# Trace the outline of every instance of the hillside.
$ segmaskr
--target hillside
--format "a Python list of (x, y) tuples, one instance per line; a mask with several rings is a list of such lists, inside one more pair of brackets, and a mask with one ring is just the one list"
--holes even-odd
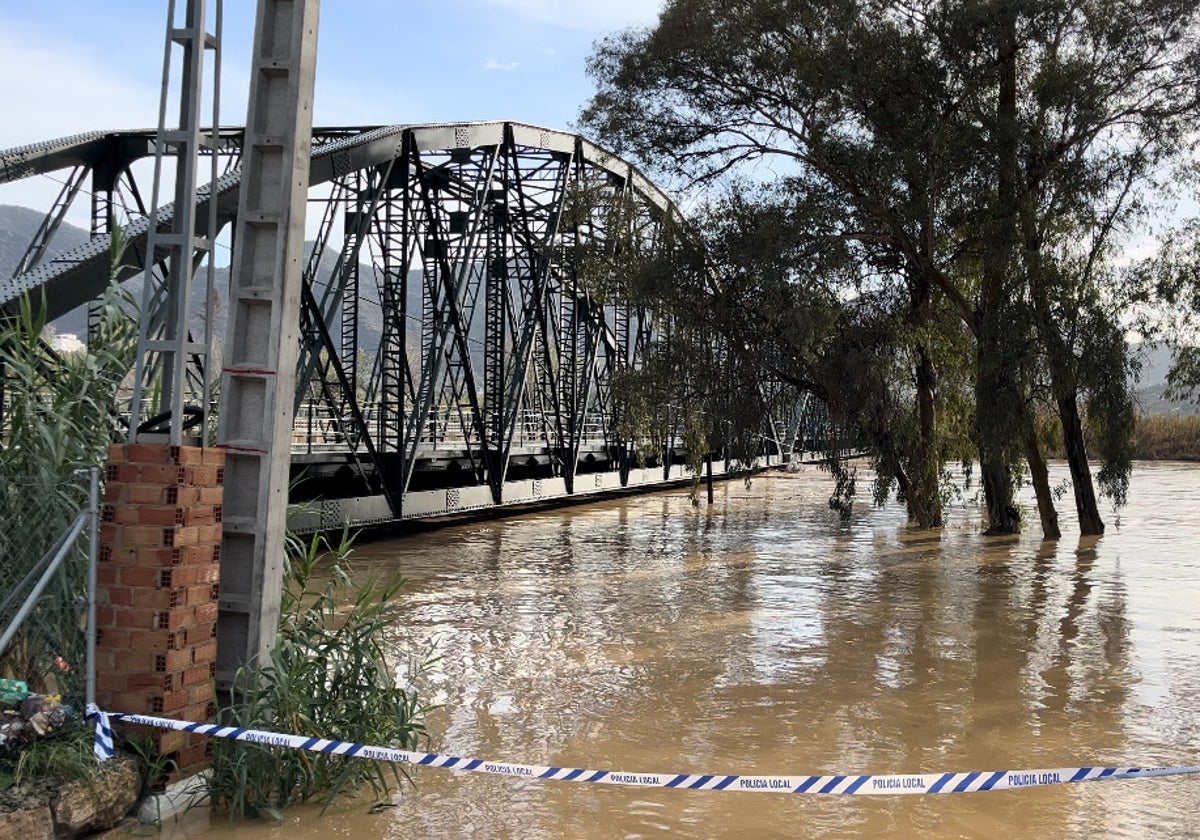
[(1135, 357), (1142, 365), (1135, 393), (1142, 412), (1148, 415), (1200, 416), (1200, 406), (1193, 402), (1166, 399), (1164, 395), (1166, 388), (1166, 377), (1171, 366), (1172, 352), (1170, 347), (1163, 345), (1130, 345)]
[[(1193, 403), (1165, 400), (1163, 394), (1171, 359), (1170, 349), (1162, 346), (1131, 345), (1131, 350), (1143, 364), (1136, 391), (1141, 409), (1148, 414), (1200, 415), (1200, 406)], [(13, 272), (41, 223), (42, 213), (23, 207), (0, 204), (0, 276), (9, 276)], [(360, 347), (370, 355), (378, 349), (382, 331), (382, 313), (370, 266), (364, 264), (361, 268), (363, 305), (361, 309)], [(219, 343), (224, 337), (227, 313), (224, 303), (229, 280), (228, 267), (217, 269), (214, 308), (214, 327)], [(47, 259), (88, 241), (88, 232), (74, 225), (64, 224), (57, 233)], [(80, 308), (60, 318), (53, 326), (60, 333), (71, 333), (82, 336), (86, 331), (86, 308)], [(337, 257), (336, 252), (326, 249), (318, 276), (318, 285), (327, 282)], [(478, 312), (471, 329), (474, 347), (482, 346), (483, 320)], [(421, 302), (418, 282), (410, 282), (410, 311), (419, 311)], [(135, 278), (125, 285), (135, 296), (140, 293), (141, 281)], [(193, 309), (197, 310), (201, 302), (202, 290), (194, 289)], [(198, 331), (203, 327), (198, 319), (193, 328)], [(306, 254), (314, 244), (307, 242)]]
[[(11, 276), (42, 221), (42, 213), (27, 208), (10, 205), (0, 205), (0, 276)], [(373, 283), (369, 281), (372, 268), (364, 265), (360, 274), (368, 281), (363, 283), (363, 295), (368, 305), (361, 307), (360, 346), (368, 352), (374, 352), (379, 345), (382, 331), (382, 317)], [(228, 266), (222, 266), (215, 271), (214, 330), (219, 343), (224, 337), (227, 315), (224, 303), (229, 281)], [(46, 258), (51, 261), (55, 256), (87, 242), (90, 234), (80, 227), (65, 222), (57, 232)], [(80, 307), (54, 322), (53, 327), (59, 334), (70, 333), (83, 337), (87, 330), (86, 307)], [(318, 283), (327, 282), (337, 257), (336, 253), (326, 249), (318, 276)], [(141, 280), (133, 277), (124, 286), (138, 300), (140, 295)], [(198, 311), (203, 299), (203, 289), (197, 286), (193, 291), (193, 311)], [(202, 329), (202, 323), (198, 318), (192, 328), (198, 332)], [(309, 241), (306, 245), (306, 254), (314, 245)]]
[[(7, 205), (0, 205), (0, 276), (8, 277), (12, 275), (39, 227), (43, 217), (41, 213), (22, 207)], [(86, 230), (69, 224), (63, 224), (56, 235), (53, 248), (48, 255), (50, 259), (62, 252), (81, 245), (88, 241), (89, 235)]]

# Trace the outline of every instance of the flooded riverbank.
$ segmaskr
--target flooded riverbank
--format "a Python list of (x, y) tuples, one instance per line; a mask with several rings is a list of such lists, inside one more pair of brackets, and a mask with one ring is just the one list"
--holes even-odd
[[(981, 538), (976, 517), (961, 512), (943, 532), (909, 530), (900, 505), (858, 509), (854, 524), (843, 526), (827, 508), (828, 476), (813, 469), (718, 485), (716, 505), (694, 509), (683, 492), (637, 497), (466, 526), (360, 547), (355, 556), (359, 570), (399, 569), (408, 579), (400, 622), (413, 650), (433, 645), (440, 658), (421, 679), (441, 707), (429, 717), (436, 750), (493, 760), (629, 771), (740, 774), (907, 773), (1105, 765), (1200, 764), (1200, 521), (1194, 511), (1200, 466), (1144, 463), (1135, 472), (1128, 505), (1099, 540), (1068, 533), (1059, 543), (1042, 545), (1036, 533), (1005, 539)], [(366, 801), (347, 801), (322, 819), (307, 809), (288, 813), (283, 825), (230, 826), (221, 819), (191, 818), (164, 836), (327, 837), (825, 837), (1194, 836), (1200, 789), (1197, 777), (1090, 784), (947, 796), (825, 797), (645, 789), (534, 781), (422, 769), (391, 810), (368, 815)]]

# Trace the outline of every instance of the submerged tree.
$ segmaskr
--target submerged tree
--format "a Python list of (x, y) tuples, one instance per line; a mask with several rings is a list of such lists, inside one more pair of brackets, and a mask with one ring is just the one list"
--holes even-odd
[(1102, 489), (1118, 503), (1124, 500), (1130, 467), (1134, 407), (1119, 308), (1125, 299), (1114, 282), (1113, 262), (1123, 235), (1136, 227), (1169, 162), (1183, 154), (1196, 123), (1200, 101), (1197, 5), (1179, 0), (1146, 0), (1120, 3), (1028, 3), (1019, 5), (1016, 17), (1020, 98), (1017, 181), (1022, 271), (1046, 363), (1053, 404), (1060, 423), (1082, 533), (1103, 533), (1089, 466), (1080, 401), (1086, 396), (1097, 451), (1103, 464), (1099, 477)]
[[(1046, 536), (1058, 536), (1052, 501), (1032, 425), (1033, 374), (1044, 364), (1067, 447), (1084, 533), (1101, 531), (1080, 420), (1079, 400), (1088, 394), (1102, 435), (1106, 485), (1119, 499), (1128, 471), (1128, 397), (1123, 356), (1106, 351), (1099, 370), (1096, 350), (1111, 347), (1117, 325), (1102, 284), (1117, 235), (1135, 218), (1141, 191), (1163, 160), (1177, 153), (1193, 109), (1195, 7), (1177, 0), (1102, 2), (932, 2), (671, 0), (654, 30), (625, 32), (599, 44), (590, 67), (599, 89), (583, 121), (621, 149), (698, 185), (769, 164), (799, 237), (841, 243), (875, 284), (870, 295), (890, 302), (891, 336), (904, 343), (921, 435), (905, 444), (920, 481), (904, 490), (911, 511), (933, 525), (934, 480), (949, 448), (939, 416), (938, 364), (965, 367), (962, 357), (941, 356), (929, 338), (942, 313), (951, 312), (974, 342), (974, 439), (981, 462), (991, 530), (1004, 533), (1020, 527), (1013, 503), (1013, 469), (1025, 455), (1032, 465)], [(795, 275), (821, 268), (798, 263)]]

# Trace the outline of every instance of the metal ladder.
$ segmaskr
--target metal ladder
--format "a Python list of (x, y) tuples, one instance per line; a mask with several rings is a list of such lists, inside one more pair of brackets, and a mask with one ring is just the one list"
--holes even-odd
[[(220, 76), (223, 0), (211, 0), (215, 9), (214, 31), (208, 32), (208, 0), (186, 0), (183, 26), (176, 26), (177, 2), (169, 0), (155, 156), (151, 212), (158, 210), (163, 182), (163, 161), (169, 156), (176, 158), (175, 211), (169, 232), (153, 224), (148, 229), (137, 354), (130, 419), (129, 440), (134, 441), (142, 434), (163, 429), (143, 427), (142, 410), (143, 391), (148, 387), (156, 393), (152, 425), (167, 423), (170, 445), (182, 445), (185, 407), (194, 412), (196, 406), (188, 404), (188, 359), (201, 368), (198, 384), (193, 379), (192, 400), (199, 399), (200, 416), (206, 419), (212, 401), (208, 365), (212, 344), (212, 318), (205, 317), (204, 342), (193, 341), (189, 328), (192, 308), (190, 298), (197, 268), (206, 261), (206, 302), (212, 299), (215, 266), (213, 250), (218, 229), (216, 201), (210, 201), (202, 236), (197, 234), (196, 190), (201, 148), (209, 151), (212, 185), (218, 180)], [(182, 48), (178, 129), (166, 128), (171, 86), (173, 47)], [(159, 284), (154, 272), (159, 252), (165, 252), (167, 269), (165, 288), (167, 310), (158, 329), (152, 316)], [(205, 54), (212, 51), (211, 127), (206, 133), (199, 127), (203, 103)]]

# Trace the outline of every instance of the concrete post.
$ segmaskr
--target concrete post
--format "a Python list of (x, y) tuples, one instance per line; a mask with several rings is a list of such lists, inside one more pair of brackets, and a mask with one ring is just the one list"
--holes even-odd
[(278, 624), (289, 474), (294, 390), (299, 337), (302, 260), (309, 168), (319, 0), (259, 0), (252, 60), (251, 81), (231, 282), (228, 338), (223, 369), (218, 444), (227, 452), (218, 632), (217, 688), (227, 687), (240, 665), (272, 648)]

